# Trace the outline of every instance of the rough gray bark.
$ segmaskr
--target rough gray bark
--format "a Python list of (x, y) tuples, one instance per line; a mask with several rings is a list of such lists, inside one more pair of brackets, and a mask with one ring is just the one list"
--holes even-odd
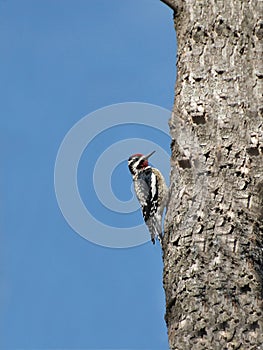
[(263, 317), (262, 304), (263, 282), (263, 156), (262, 46), (263, 28), (262, 12), (263, 1), (257, 0), (161, 0), (174, 10), (174, 20), (178, 43), (177, 76), (174, 107), (170, 123), (172, 140), (171, 179), (171, 195), (165, 222), (165, 232), (163, 248), (164, 272), (163, 278), (166, 295), (166, 319), (171, 349), (185, 350), (204, 349), (263, 349)]

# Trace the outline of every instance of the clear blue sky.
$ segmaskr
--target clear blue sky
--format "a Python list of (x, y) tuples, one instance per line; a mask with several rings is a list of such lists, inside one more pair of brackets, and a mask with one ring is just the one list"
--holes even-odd
[[(149, 242), (139, 247), (126, 249), (110, 249), (93, 244), (76, 234), (65, 220), (57, 204), (53, 181), (55, 161), (58, 149), (65, 135), (72, 126), (83, 117), (99, 108), (119, 102), (134, 101), (150, 103), (172, 109), (175, 75), (175, 33), (170, 9), (157, 0), (95, 0), (0, 0), (0, 40), (1, 146), (2, 152), (1, 161), (5, 169), (0, 178), (1, 194), (0, 305), (0, 350), (29, 349), (149, 349), (167, 350), (168, 344), (164, 320), (165, 302), (162, 284), (162, 264), (160, 247)], [(82, 166), (80, 186), (84, 189), (85, 170)], [(117, 195), (126, 198), (125, 188)]]

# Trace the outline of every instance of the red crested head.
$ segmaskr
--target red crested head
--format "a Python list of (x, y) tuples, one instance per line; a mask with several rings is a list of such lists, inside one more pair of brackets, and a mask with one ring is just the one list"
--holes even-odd
[(139, 164), (138, 164), (140, 168), (143, 168), (148, 166), (148, 160), (144, 158), (144, 155), (139, 153), (137, 153), (132, 155), (131, 155), (128, 160), (128, 161), (132, 161), (132, 159), (135, 163), (140, 160)]
[(131, 155), (128, 160), (128, 165), (130, 170), (133, 175), (140, 171), (141, 170), (149, 166), (148, 159), (155, 151), (154, 151), (149, 154), (145, 155), (139, 153)]

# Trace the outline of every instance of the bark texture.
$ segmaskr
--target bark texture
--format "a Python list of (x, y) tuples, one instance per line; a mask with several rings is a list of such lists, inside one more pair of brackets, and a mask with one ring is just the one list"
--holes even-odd
[(186, 0), (162, 0), (174, 10), (174, 20), (178, 43), (177, 76), (174, 108), (170, 122), (172, 145), (170, 200), (166, 217), (163, 249), (164, 271), (163, 279), (166, 296), (166, 319), (171, 349), (185, 350), (206, 349), (216, 350), (233, 349), (263, 349), (263, 313), (262, 309), (263, 279), (263, 136), (262, 66), (263, 0), (212, 0), (208, 1)]

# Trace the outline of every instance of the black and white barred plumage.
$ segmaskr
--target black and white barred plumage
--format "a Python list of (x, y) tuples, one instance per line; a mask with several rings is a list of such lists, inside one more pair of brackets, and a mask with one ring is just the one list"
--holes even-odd
[(128, 161), (129, 169), (133, 177), (135, 192), (142, 208), (143, 217), (151, 235), (152, 242), (155, 243), (155, 239), (157, 236), (161, 243), (162, 233), (162, 220), (163, 212), (167, 202), (168, 190), (164, 178), (158, 169), (151, 167), (148, 163), (148, 158), (155, 152), (153, 152), (148, 155), (135, 154), (130, 157)]

